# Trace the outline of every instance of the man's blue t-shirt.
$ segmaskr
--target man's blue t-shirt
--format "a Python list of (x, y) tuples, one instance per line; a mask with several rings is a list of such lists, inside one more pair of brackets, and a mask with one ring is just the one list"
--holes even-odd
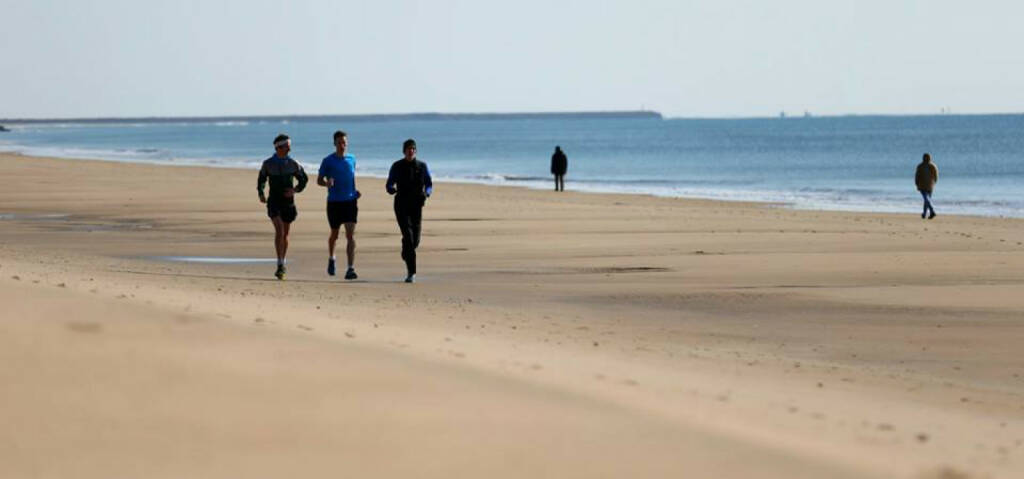
[(323, 159), (319, 169), (319, 176), (334, 179), (334, 186), (328, 189), (328, 202), (349, 201), (356, 199), (355, 174), (356, 159), (351, 155), (346, 155), (342, 158), (338, 158), (337, 153), (332, 153)]

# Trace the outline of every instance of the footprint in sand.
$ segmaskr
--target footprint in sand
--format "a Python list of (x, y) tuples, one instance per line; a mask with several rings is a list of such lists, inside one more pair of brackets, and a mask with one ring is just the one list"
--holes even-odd
[(79, 333), (93, 334), (102, 332), (103, 327), (100, 323), (94, 322), (73, 321), (65, 324), (68, 329), (74, 332)]

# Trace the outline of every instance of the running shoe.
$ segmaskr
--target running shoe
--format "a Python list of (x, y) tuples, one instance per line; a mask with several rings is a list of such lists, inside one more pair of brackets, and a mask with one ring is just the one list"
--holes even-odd
[(327, 274), (330, 276), (335, 276), (336, 271), (335, 264), (335, 259), (331, 258), (330, 258), (328, 262), (327, 269)]
[(411, 274), (407, 276), (404, 281), (406, 283), (413, 283), (414, 281), (414, 275)]
[(355, 268), (348, 268), (345, 274), (344, 279), (349, 280), (353, 280), (358, 278), (358, 277), (354, 269)]
[(284, 265), (278, 265), (277, 269), (275, 273), (275, 277), (280, 280), (285, 280), (286, 270)]

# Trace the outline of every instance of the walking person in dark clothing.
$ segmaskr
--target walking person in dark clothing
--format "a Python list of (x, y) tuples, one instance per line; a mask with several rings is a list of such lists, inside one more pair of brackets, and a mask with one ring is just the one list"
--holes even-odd
[(938, 174), (937, 167), (931, 161), (930, 153), (924, 153), (921, 163), (916, 167), (915, 179), (916, 187), (921, 194), (924, 202), (923, 207), (922, 218), (933, 219), (936, 215), (931, 200), (932, 192), (938, 180)]
[(416, 272), (416, 249), (419, 245), (421, 228), (422, 210), (426, 200), (432, 193), (432, 180), (427, 164), (416, 158), (417, 147), (414, 139), (408, 139), (403, 144), (403, 158), (393, 163), (390, 169), (386, 185), (387, 193), (395, 195), (394, 206), (395, 217), (402, 235), (402, 257), (406, 264), (407, 272), (406, 283), (413, 283)]
[[(275, 246), (277, 257), (277, 269), (274, 275), (280, 280), (285, 279), (285, 258), (288, 246), (288, 236), (291, 223), (297, 218), (297, 210), (294, 203), (294, 194), (302, 192), (308, 182), (308, 178), (301, 165), (289, 156), (291, 141), (287, 135), (281, 134), (274, 139), (275, 154), (263, 162), (258, 177), (258, 193), (260, 202), (266, 204), (267, 214), (273, 224), (275, 231)], [(269, 193), (265, 196), (264, 188), (269, 180)], [(298, 184), (293, 186), (293, 179), (297, 180)]]
[(561, 149), (560, 146), (556, 146), (555, 151), (551, 158), (551, 167), (550, 169), (555, 178), (555, 191), (564, 191), (564, 176), (567, 171), (567, 157)]

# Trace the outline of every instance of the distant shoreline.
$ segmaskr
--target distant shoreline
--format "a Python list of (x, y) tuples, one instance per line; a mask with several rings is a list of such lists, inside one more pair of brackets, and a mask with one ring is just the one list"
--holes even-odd
[(0, 125), (67, 124), (107, 124), (144, 123), (149, 124), (172, 123), (260, 122), (374, 121), (433, 120), (495, 120), (546, 119), (636, 119), (702, 121), (747, 121), (777, 120), (784, 121), (837, 120), (856, 118), (892, 118), (999, 117), (1013, 117), (1024, 116), (1024, 112), (966, 113), (866, 113), (825, 114), (808, 116), (796, 115), (781, 117), (775, 115), (759, 116), (669, 116), (655, 110), (624, 110), (617, 111), (523, 112), (440, 113), (436, 112), (363, 114), (312, 114), (278, 115), (186, 116), (123, 117), (107, 117), (87, 118), (81, 117), (59, 118), (0, 118)]
[(65, 123), (100, 124), (137, 123), (214, 122), (247, 121), (261, 121), (278, 122), (282, 121), (311, 122), (331, 120), (352, 121), (426, 120), (491, 120), (514, 119), (567, 119), (571, 118), (586, 119), (663, 119), (662, 114), (656, 111), (636, 110), (632, 111), (557, 112), (483, 113), (419, 113), (373, 114), (311, 115), (265, 115), (243, 116), (194, 116), (172, 117), (113, 117), (91, 118), (1, 119), (0, 124), (42, 124)]

